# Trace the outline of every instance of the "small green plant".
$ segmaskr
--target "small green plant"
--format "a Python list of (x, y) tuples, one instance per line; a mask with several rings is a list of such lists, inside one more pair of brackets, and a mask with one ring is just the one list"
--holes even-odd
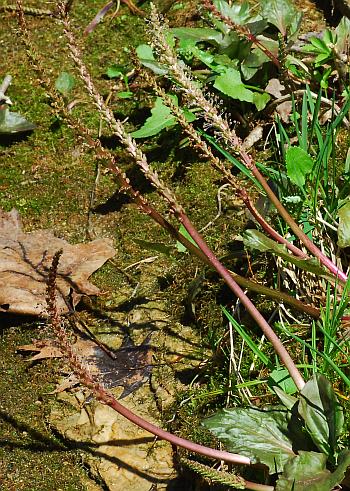
[(257, 409), (253, 407), (225, 409), (213, 416), (204, 420), (203, 424), (221, 440), (229, 450), (238, 452), (249, 457), (252, 463), (263, 464), (268, 467), (270, 473), (278, 476), (276, 491), (309, 491), (314, 490), (329, 491), (341, 482), (350, 463), (350, 450), (346, 449), (340, 450), (339, 439), (343, 429), (343, 412), (338, 402), (331, 384), (323, 375), (315, 374), (305, 385), (297, 397), (289, 396), (277, 386), (273, 389), (284, 407), (278, 406)]

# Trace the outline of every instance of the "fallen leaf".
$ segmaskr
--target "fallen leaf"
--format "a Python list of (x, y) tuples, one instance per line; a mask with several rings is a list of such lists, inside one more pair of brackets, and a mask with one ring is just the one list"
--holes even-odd
[(285, 86), (281, 84), (279, 80), (275, 78), (274, 79), (270, 79), (264, 91), (272, 95), (277, 99), (281, 98), (282, 97), (282, 93), (285, 89)]
[(290, 101), (286, 101), (284, 102), (283, 102), (276, 107), (276, 111), (284, 123), (288, 123), (289, 121), (289, 117), (292, 111), (292, 102)]
[[(149, 344), (151, 335), (148, 335), (141, 345), (135, 345), (129, 336), (125, 336), (121, 346), (116, 350), (104, 350), (92, 340), (88, 339), (78, 339), (72, 346), (74, 350), (88, 367), (91, 374), (100, 380), (106, 388), (123, 387), (123, 391), (119, 399), (123, 398), (135, 391), (149, 379), (152, 369), (152, 350)], [(54, 340), (34, 340), (32, 345), (22, 345), (17, 348), (18, 351), (28, 351), (38, 353), (28, 360), (35, 361), (46, 358), (59, 357), (63, 357), (62, 353), (56, 344)], [(72, 387), (79, 383), (77, 378), (70, 376), (68, 380), (65, 379), (54, 392), (57, 393)]]
[(46, 282), (53, 257), (58, 250), (63, 250), (58, 269), (57, 280), (58, 293), (57, 302), (59, 313), (63, 314), (69, 312), (68, 296), (73, 307), (78, 303), (83, 295), (98, 295), (101, 291), (88, 280), (92, 273), (102, 266), (107, 260), (115, 255), (111, 239), (98, 239), (86, 244), (71, 245), (63, 239), (57, 238), (50, 230), (38, 230), (27, 233), (23, 232), (18, 211), (14, 209), (10, 212), (0, 211), (0, 312), (39, 316), (46, 316)]

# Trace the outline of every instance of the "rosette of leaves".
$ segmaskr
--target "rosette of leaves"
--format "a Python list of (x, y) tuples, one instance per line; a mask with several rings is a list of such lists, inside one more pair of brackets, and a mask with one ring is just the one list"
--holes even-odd
[(203, 425), (211, 431), (226, 447), (230, 451), (237, 452), (250, 458), (252, 463), (261, 464), (267, 467), (270, 475), (277, 474), (278, 479), (275, 491), (330, 491), (344, 479), (345, 472), (350, 463), (350, 449), (339, 450), (339, 440), (344, 424), (343, 410), (338, 401), (331, 383), (321, 374), (316, 373), (306, 384), (297, 397), (291, 396), (276, 385), (273, 389), (283, 405), (260, 409), (255, 407), (224, 409), (203, 421)]

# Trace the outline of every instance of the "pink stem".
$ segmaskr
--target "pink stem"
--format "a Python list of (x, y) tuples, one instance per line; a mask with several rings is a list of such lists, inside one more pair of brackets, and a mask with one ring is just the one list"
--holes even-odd
[(101, 387), (98, 391), (95, 392), (96, 397), (103, 403), (109, 406), (127, 419), (138, 426), (164, 440), (168, 441), (172, 444), (186, 449), (188, 450), (214, 459), (221, 460), (235, 464), (251, 465), (250, 459), (246, 457), (228, 452), (209, 448), (182, 438), (172, 434), (145, 420), (135, 414), (120, 403), (108, 392)]
[(322, 252), (309, 238), (300, 228), (282, 204), (274, 193), (264, 177), (257, 168), (252, 159), (245, 151), (239, 150), (240, 155), (248, 169), (250, 169), (255, 178), (260, 182), (270, 200), (274, 205), (281, 216), (290, 227), (294, 233), (310, 252), (334, 275), (343, 282), (347, 281), (347, 275), (344, 273), (326, 256)]
[(300, 390), (304, 387), (305, 383), (300, 373), (288, 352), (283, 345), (281, 341), (264, 318), (251, 301), (240, 287), (235, 281), (227, 269), (224, 267), (204, 241), (189, 219), (185, 214), (180, 214), (179, 218), (188, 232), (201, 250), (205, 254), (212, 265), (215, 269), (225, 281), (234, 294), (237, 296), (260, 327), (273, 346), (276, 352), (280, 357), (287, 369), (296, 386)]
[(301, 250), (295, 246), (282, 236), (269, 225), (263, 217), (254, 206), (251, 201), (247, 193), (244, 189), (240, 189), (239, 193), (243, 201), (253, 216), (258, 222), (266, 233), (267, 233), (275, 240), (280, 243), (285, 245), (294, 255), (307, 260), (308, 256)]

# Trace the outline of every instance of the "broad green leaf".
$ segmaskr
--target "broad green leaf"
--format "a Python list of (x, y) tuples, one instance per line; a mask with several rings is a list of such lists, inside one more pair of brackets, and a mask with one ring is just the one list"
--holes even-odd
[[(174, 126), (177, 122), (176, 117), (172, 115), (171, 109), (166, 106), (161, 98), (157, 96), (154, 106), (151, 111), (151, 116), (147, 118), (143, 126), (130, 134), (134, 138), (145, 138), (153, 136), (157, 134), (164, 129)], [(186, 108), (182, 109), (182, 110), (185, 117), (188, 122), (193, 122), (196, 118), (195, 114), (191, 111)], [(178, 105), (177, 97), (173, 95), (169, 97), (171, 97), (175, 105)]]
[(247, 80), (251, 79), (263, 64), (269, 61), (269, 59), (261, 49), (254, 48), (256, 49), (252, 49), (248, 55), (241, 64), (241, 68), (242, 74), (244, 79)]
[(75, 85), (75, 78), (69, 73), (64, 71), (60, 73), (55, 82), (55, 87), (57, 91), (66, 96), (73, 88)]
[(136, 52), (141, 64), (152, 71), (158, 75), (165, 75), (168, 71), (165, 67), (155, 60), (152, 47), (145, 44), (137, 45)]
[(272, 409), (267, 411), (256, 409), (251, 407), (245, 408), (223, 409), (213, 416), (204, 420), (202, 424), (212, 432), (220, 441), (224, 443), (227, 450), (243, 455), (251, 459), (252, 463), (262, 463), (269, 467), (269, 473), (282, 472), (284, 465), (292, 458), (296, 455), (293, 450), (291, 441), (288, 437), (288, 416), (286, 411)]
[(250, 22), (258, 21), (262, 19), (260, 15), (255, 16), (251, 16), (250, 11), (250, 6), (247, 1), (243, 1), (242, 4), (236, 3), (229, 5), (226, 1), (222, 0), (214, 0), (213, 4), (222, 14), (224, 16), (229, 18), (236, 24), (240, 25), (244, 25)]
[(124, 77), (125, 73), (125, 69), (123, 65), (115, 64), (114, 64), (107, 68), (106, 75), (110, 78)]
[(265, 108), (267, 104), (270, 99), (270, 95), (266, 93), (253, 92), (253, 101), (258, 111), (260, 111)]
[(263, 18), (276, 27), (285, 37), (288, 33), (292, 35), (297, 31), (301, 17), (301, 13), (296, 9), (290, 0), (260, 0), (260, 12)]
[(280, 244), (269, 238), (259, 231), (254, 229), (247, 229), (242, 235), (245, 246), (252, 249), (256, 249), (262, 252), (269, 252), (278, 256), (304, 270), (315, 274), (316, 275), (331, 279), (332, 277), (326, 270), (322, 268), (316, 258), (304, 259), (299, 258), (289, 253), (284, 245)]
[(9, 111), (8, 107), (6, 105), (4, 109), (0, 109), (0, 135), (8, 135), (22, 133), (34, 130), (36, 127), (36, 125), (30, 122), (18, 113)]
[(141, 44), (136, 47), (136, 53), (139, 59), (145, 59), (152, 60), (156, 59), (154, 57), (153, 50), (151, 46), (147, 44)]
[(347, 17), (343, 17), (335, 30), (336, 38), (336, 48), (338, 53), (341, 53), (346, 52), (350, 42), (350, 21)]
[(347, 201), (344, 205), (339, 208), (338, 213), (339, 222), (338, 229), (338, 246), (341, 248), (350, 247), (350, 201)]
[(305, 150), (300, 147), (295, 147), (291, 146), (293, 147), (289, 147), (286, 153), (286, 162), (287, 174), (291, 181), (295, 184), (302, 189), (304, 188), (306, 176), (311, 172), (313, 167), (314, 163), (312, 159)]
[(343, 411), (336, 397), (335, 393), (331, 384), (323, 375), (316, 373), (305, 385), (300, 394), (300, 399), (298, 409), (300, 416), (304, 419), (306, 428), (310, 436), (314, 443), (320, 451), (331, 457), (335, 454), (337, 446), (337, 439), (341, 432), (344, 421)]
[(300, 451), (298, 456), (286, 464), (283, 473), (279, 479), (276, 486), (276, 491), (330, 491), (340, 484), (344, 478), (346, 470), (350, 464), (350, 454), (349, 450), (345, 450), (340, 454), (337, 467), (332, 474), (326, 467), (327, 456), (321, 453)]
[(271, 373), (268, 380), (268, 384), (273, 390), (275, 385), (276, 386), (283, 390), (287, 394), (293, 394), (298, 391), (293, 380), (290, 376), (288, 370), (284, 368), (274, 369)]
[(180, 40), (191, 40), (195, 42), (195, 43), (203, 41), (212, 42), (217, 45), (221, 45), (223, 38), (223, 34), (214, 29), (210, 28), (183, 28), (173, 28), (170, 30), (173, 35)]
[(281, 389), (276, 385), (272, 387), (272, 388), (282, 403), (289, 411), (292, 410), (293, 406), (298, 402), (297, 398), (291, 395), (285, 393), (284, 390)]
[(251, 90), (247, 90), (242, 82), (241, 77), (239, 71), (233, 68), (228, 68), (224, 73), (218, 76), (215, 80), (214, 87), (219, 90), (226, 95), (239, 100), (249, 102), (254, 102), (254, 94)]
[[(197, 247), (199, 247), (183, 225), (180, 225), (179, 232), (187, 239), (193, 244)], [(182, 253), (187, 252), (189, 251), (187, 249), (181, 242), (177, 241), (176, 246), (177, 250)]]
[(176, 124), (176, 118), (172, 114), (170, 108), (165, 106), (161, 98), (157, 97), (155, 104), (151, 111), (151, 116), (147, 118), (143, 126), (139, 129), (131, 133), (132, 138), (145, 138), (153, 136), (157, 134), (165, 128), (170, 127)]
[(117, 97), (123, 99), (129, 99), (133, 97), (133, 92), (127, 91), (121, 91), (116, 93)]

